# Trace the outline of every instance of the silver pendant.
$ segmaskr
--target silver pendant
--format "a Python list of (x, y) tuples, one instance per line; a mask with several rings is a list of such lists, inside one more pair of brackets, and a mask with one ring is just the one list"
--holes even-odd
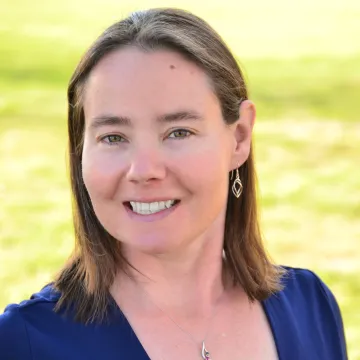
[(206, 349), (205, 344), (203, 341), (202, 348), (202, 358), (205, 360), (211, 360), (210, 355), (210, 354)]

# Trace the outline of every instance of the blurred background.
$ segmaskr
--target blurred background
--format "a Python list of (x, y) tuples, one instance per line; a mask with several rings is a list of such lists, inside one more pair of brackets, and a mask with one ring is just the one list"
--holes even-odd
[(135, 10), (159, 6), (173, 6), (189, 10), (204, 18), (221, 34), (235, 54), (245, 73), (252, 98), (257, 105), (258, 113), (254, 136), (262, 211), (263, 230), (268, 248), (277, 264), (311, 268), (320, 275), (337, 297), (344, 319), (350, 359), (360, 359), (360, 71), (360, 0), (312, 0), (292, 1), (288, 0), (158, 1), (133, 0), (129, 6), (118, 0), (50, 0), (44, 1), (2, 0), (0, 6), (0, 302), (0, 313), (8, 303), (21, 301), (40, 289), (61, 266), (73, 247), (70, 194), (66, 165), (66, 91), (68, 81), (83, 52), (106, 27)]

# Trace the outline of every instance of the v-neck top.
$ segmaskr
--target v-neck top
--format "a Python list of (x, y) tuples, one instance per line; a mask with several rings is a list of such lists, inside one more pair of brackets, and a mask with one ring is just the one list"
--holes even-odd
[[(49, 284), (29, 299), (17, 304), (8, 305), (0, 318), (0, 360), (77, 360), (81, 359), (92, 360), (146, 360), (150, 359), (126, 318), (118, 307), (112, 306), (109, 312), (111, 320), (106, 323), (85, 325), (74, 321), (72, 312), (54, 312), (54, 307), (60, 296)], [(346, 360), (347, 356), (343, 325), (339, 307), (332, 293), (319, 277), (309, 270), (285, 267), (287, 274), (283, 280), (284, 289), (261, 302), (271, 328), (277, 351), (279, 360)]]

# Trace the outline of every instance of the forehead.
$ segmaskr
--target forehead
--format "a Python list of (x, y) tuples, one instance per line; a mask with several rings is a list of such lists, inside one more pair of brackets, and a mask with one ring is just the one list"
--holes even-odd
[(125, 112), (131, 117), (131, 112), (140, 113), (142, 110), (160, 112), (177, 110), (173, 108), (191, 107), (198, 111), (213, 111), (219, 108), (218, 100), (212, 89), (211, 81), (202, 69), (194, 63), (186, 59), (180, 54), (173, 51), (161, 50), (150, 52), (145, 52), (134, 47), (127, 47), (113, 52), (105, 56), (95, 67), (90, 74), (85, 89), (84, 109), (86, 115), (96, 115), (100, 111), (116, 112), (120, 111)]

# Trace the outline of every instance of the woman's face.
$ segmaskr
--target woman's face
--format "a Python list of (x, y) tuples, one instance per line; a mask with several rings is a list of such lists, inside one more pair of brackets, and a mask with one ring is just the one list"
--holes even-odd
[(135, 48), (129, 47), (106, 55), (93, 70), (86, 85), (84, 102), (85, 128), (82, 169), (84, 181), (97, 217), (107, 231), (127, 247), (150, 253), (165, 253), (177, 250), (199, 239), (209, 241), (215, 236), (222, 237), (228, 190), (228, 174), (240, 161), (233, 156), (237, 144), (234, 127), (228, 126), (223, 121), (219, 102), (212, 90), (208, 78), (200, 68), (177, 53), (165, 50), (147, 53)]

